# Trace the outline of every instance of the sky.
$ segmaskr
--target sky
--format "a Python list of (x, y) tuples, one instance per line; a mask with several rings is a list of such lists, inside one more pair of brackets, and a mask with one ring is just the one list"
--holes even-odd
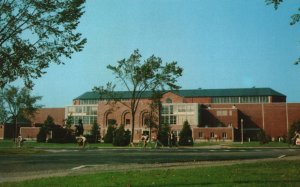
[(267, 6), (264, 0), (253, 0), (249, 1), (237, 0), (103, 0), (87, 0), (85, 7), (85, 13), (80, 20), (78, 30), (87, 39), (87, 43), (82, 52), (74, 54), (71, 59), (64, 59), (65, 65), (51, 65), (44, 76), (34, 81), (35, 86), (32, 94), (44, 97), (40, 102), (45, 107), (64, 107), (72, 104), (72, 100), (87, 91), (91, 91), (94, 86), (104, 85), (108, 82), (117, 83), (119, 91), (123, 89), (110, 70), (106, 69), (107, 65), (116, 65), (119, 60), (129, 57), (135, 49), (139, 49), (143, 60), (153, 55), (161, 57), (164, 62), (177, 61), (179, 66), (184, 69), (183, 76), (178, 79), (178, 84), (184, 89), (196, 89), (269, 87), (286, 95), (288, 102), (300, 102), (300, 67), (293, 64), (300, 56), (300, 37), (299, 33), (300, 25), (290, 26), (291, 15), (297, 12), (300, 6), (299, 1), (295, 0), (284, 1), (276, 11), (273, 6)]

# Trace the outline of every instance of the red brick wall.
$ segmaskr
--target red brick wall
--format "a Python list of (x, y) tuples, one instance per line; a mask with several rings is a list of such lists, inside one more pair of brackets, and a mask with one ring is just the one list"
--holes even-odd
[(37, 136), (37, 135), (39, 132), (40, 128), (38, 127), (21, 127), (20, 130), (20, 136), (21, 134), (22, 138), (27, 139), (32, 139), (36, 140)]
[(43, 124), (46, 119), (47, 119), (48, 115), (49, 115), (54, 118), (55, 125), (56, 124), (62, 125), (65, 118), (65, 108), (42, 108), (41, 110), (40, 108), (32, 121), (33, 124)]
[(166, 101), (169, 97), (172, 101), (172, 103), (184, 103), (184, 98), (175, 94), (171, 92), (169, 92), (165, 93), (162, 97), (161, 101), (162, 103), (166, 103)]
[[(194, 128), (193, 131), (193, 137), (195, 141), (209, 141), (207, 140), (214, 141), (225, 140), (229, 141), (233, 141), (233, 128), (230, 128), (226, 127), (224, 128)], [(222, 133), (226, 133), (227, 135), (227, 139), (222, 139)], [(212, 132), (216, 136), (213, 138), (210, 137)], [(200, 134), (201, 133), (203, 133), (203, 137), (201, 139)]]
[(0, 125), (0, 139), (4, 139), (4, 125)]
[(211, 103), (212, 101), (211, 97), (196, 97), (194, 98), (185, 98), (184, 101), (186, 103)]

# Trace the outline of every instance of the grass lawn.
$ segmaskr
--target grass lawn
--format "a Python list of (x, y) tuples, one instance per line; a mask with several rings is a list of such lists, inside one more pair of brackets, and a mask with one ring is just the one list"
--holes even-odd
[(299, 176), (300, 172), (300, 160), (282, 160), (278, 161), (261, 161), (256, 163), (246, 164), (238, 164), (227, 166), (204, 167), (185, 169), (172, 169), (150, 170), (119, 172), (111, 172), (80, 175), (61, 177), (56, 177), (32, 180), (20, 182), (0, 183), (0, 186), (20, 186), (24, 187), (35, 186), (113, 186), (201, 186), (205, 185), (214, 186), (292, 186), (300, 186), (300, 180)]
[[(289, 144), (281, 142), (270, 142), (266, 144), (261, 145), (259, 142), (251, 141), (253, 142), (245, 142), (242, 144), (239, 142), (219, 142), (209, 141), (211, 142), (207, 142), (195, 143), (193, 147), (199, 147), (212, 146), (221, 145), (229, 147), (237, 148), (258, 147), (268, 147), (289, 148)], [(25, 141), (23, 145), (24, 148), (78, 148), (78, 144), (74, 143), (38, 143), (35, 141)], [(102, 143), (91, 143), (87, 145), (87, 148), (109, 148), (113, 147), (116, 148), (118, 147), (114, 147), (112, 144)], [(14, 148), (15, 146), (14, 142), (11, 140), (0, 140), (0, 148)], [(140, 147), (142, 145), (136, 144), (136, 147)]]

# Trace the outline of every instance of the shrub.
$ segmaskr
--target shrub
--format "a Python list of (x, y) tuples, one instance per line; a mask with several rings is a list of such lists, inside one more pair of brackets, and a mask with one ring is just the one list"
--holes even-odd
[(98, 140), (99, 139), (101, 138), (100, 135), (99, 127), (97, 123), (94, 123), (91, 130), (91, 134), (89, 138), (90, 140), (87, 142), (92, 143), (96, 143)]
[(298, 132), (300, 132), (300, 121), (297, 121), (293, 123), (290, 128), (288, 132), (287, 141), (287, 143), (291, 144), (295, 144), (295, 140), (293, 138), (295, 135), (296, 130)]
[(269, 143), (270, 139), (266, 134), (264, 130), (262, 129), (261, 128), (257, 135), (258, 141), (261, 143), (259, 144), (264, 144)]
[(167, 124), (161, 124), (159, 125), (158, 134), (158, 139), (164, 146), (168, 146), (168, 137), (170, 129), (170, 126)]
[(108, 127), (106, 135), (104, 137), (104, 142), (107, 143), (113, 143), (113, 136), (115, 129), (116, 128), (112, 125), (108, 125)]
[(189, 121), (185, 121), (183, 125), (183, 127), (179, 135), (180, 136), (179, 139), (179, 145), (184, 146), (189, 146), (193, 145), (192, 132), (191, 128), (188, 122)]
[(41, 127), (40, 128), (39, 133), (37, 135), (37, 142), (44, 143), (46, 142), (47, 134), (48, 134), (48, 130), (46, 126), (44, 125)]
[(125, 146), (129, 145), (130, 141), (130, 132), (129, 130), (125, 131), (124, 126), (125, 125), (120, 125), (120, 127), (114, 131), (113, 144), (115, 146)]

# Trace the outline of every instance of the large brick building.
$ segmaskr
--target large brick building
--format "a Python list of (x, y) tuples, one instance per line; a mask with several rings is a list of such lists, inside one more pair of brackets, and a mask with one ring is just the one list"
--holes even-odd
[[(218, 140), (231, 141), (240, 141), (242, 136), (246, 140), (251, 139), (255, 139), (257, 134), (260, 129), (264, 130), (268, 136), (272, 137), (273, 139), (286, 136), (289, 128), (292, 123), (300, 119), (300, 103), (286, 103), (286, 96), (269, 88), (248, 88), (244, 89), (201, 89), (189, 90), (165, 91), (161, 98), (161, 107), (159, 111), (159, 122), (170, 124), (172, 130), (179, 133), (182, 127), (184, 121), (188, 121), (192, 128), (194, 141)], [(73, 100), (73, 106), (66, 106), (65, 117), (72, 114), (75, 123), (80, 119), (82, 119), (87, 132), (93, 123), (99, 123), (101, 130), (101, 134), (104, 135), (109, 124), (124, 124), (126, 129), (131, 130), (132, 119), (131, 118), (130, 110), (126, 105), (130, 100), (130, 93), (125, 91), (123, 92), (117, 92), (122, 103), (118, 102), (113, 105), (107, 103), (107, 100), (95, 92), (87, 92), (78, 97)], [(135, 140), (139, 140), (143, 133), (150, 130), (146, 124), (149, 118), (151, 111), (150, 105), (152, 92), (145, 92), (142, 97), (136, 112), (135, 121)]]

